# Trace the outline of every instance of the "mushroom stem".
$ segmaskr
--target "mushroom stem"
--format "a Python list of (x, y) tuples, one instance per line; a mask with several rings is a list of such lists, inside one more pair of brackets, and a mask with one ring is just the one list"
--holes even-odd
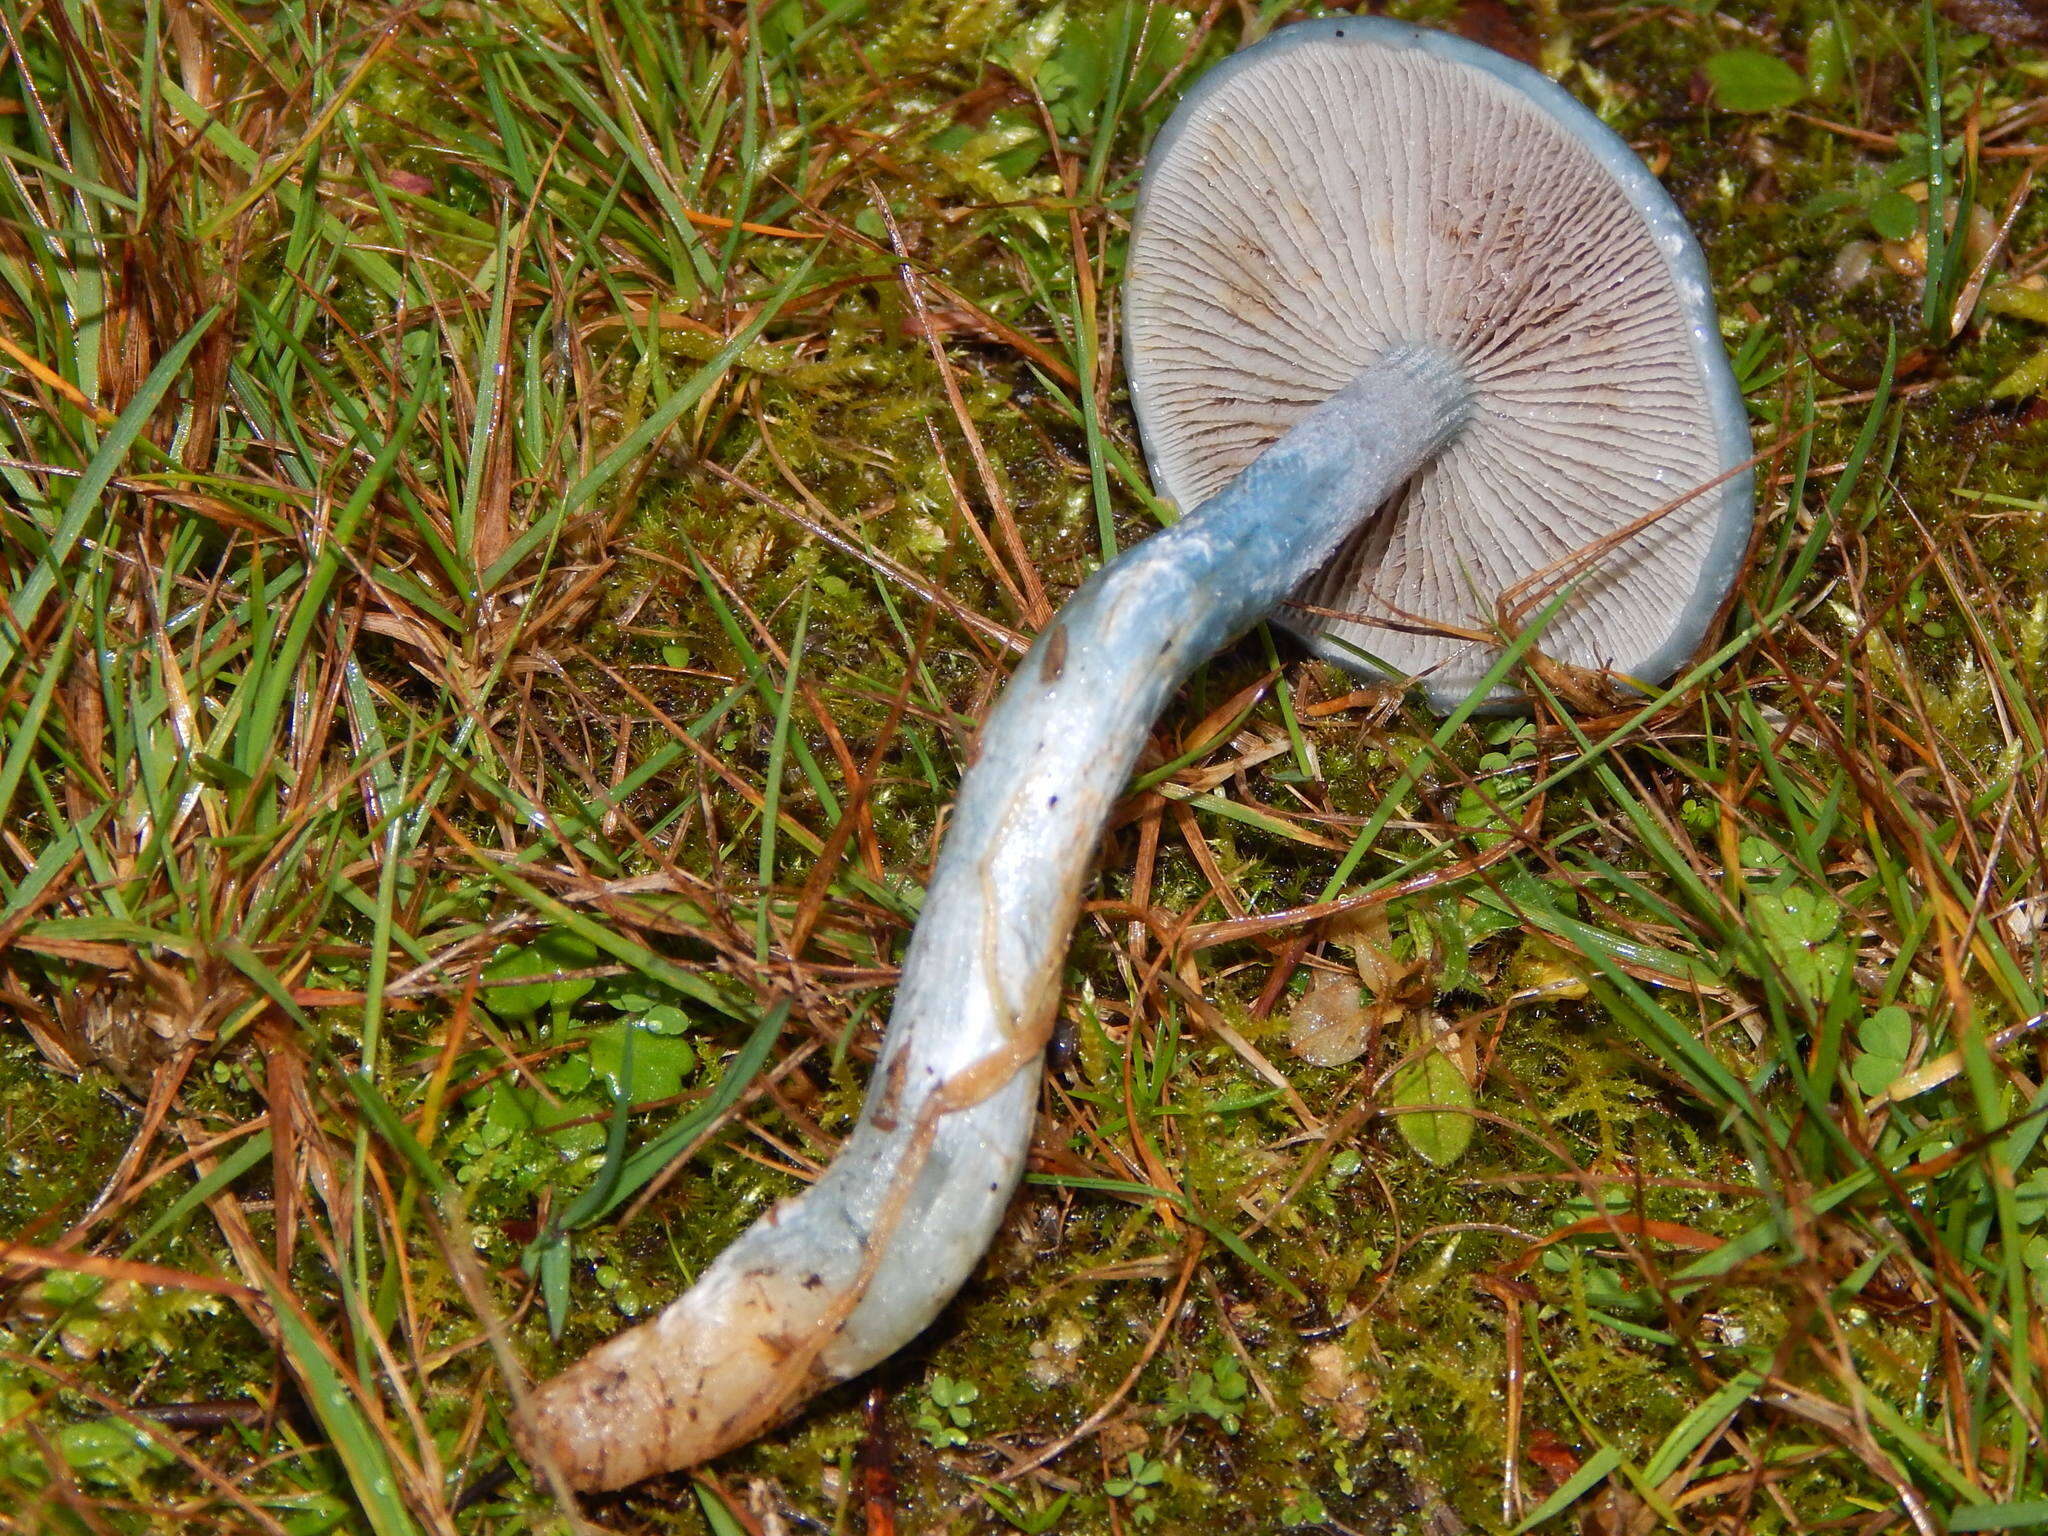
[(1062, 964), (1100, 833), (1156, 717), (1192, 667), (1275, 608), (1458, 432), (1472, 410), (1470, 385), (1460, 364), (1440, 347), (1393, 350), (1295, 425), (1209, 502), (1103, 567), (1074, 593), (1021, 663), (982, 730), (910, 942), (878, 1066), (857, 1124), (818, 1183), (753, 1225), (659, 1316), (609, 1341), (533, 1393), (525, 1442), (580, 1488), (609, 1489), (704, 1460), (761, 1432), (822, 1387), (873, 1366), (922, 1331), (961, 1285), (990, 1241), (1026, 1163), (1042, 1054), (1058, 1004)]

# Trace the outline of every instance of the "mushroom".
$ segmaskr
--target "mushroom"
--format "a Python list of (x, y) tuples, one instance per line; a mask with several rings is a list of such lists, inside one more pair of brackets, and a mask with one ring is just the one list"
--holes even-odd
[[(1493, 660), (1492, 646), (1452, 631), (1494, 631), (1501, 597), (1560, 564), (1576, 582), (1538, 643), (1548, 656), (1580, 668), (1660, 680), (1698, 644), (1729, 586), (1747, 543), (1752, 492), (1746, 471), (1711, 484), (1751, 455), (1746, 411), (1722, 349), (1706, 267), (1681, 213), (1627, 145), (1563, 90), (1530, 68), (1459, 38), (1382, 20), (1343, 18), (1293, 25), (1208, 72), (1152, 147), (1125, 289), (1129, 387), (1156, 484), (1183, 507), (1198, 507), (1376, 358), (1397, 347), (1430, 347), (1445, 377), (1469, 391), (1469, 421), (1300, 591), (1278, 618), (1321, 656), (1366, 675), (1421, 678), (1439, 709), (1462, 701)], [(1706, 485), (1711, 488), (1641, 528), (1660, 508)]]
[(1550, 575), (1568, 583), (1540, 639), (1553, 658), (1646, 681), (1664, 676), (1699, 642), (1738, 566), (1751, 504), (1745, 414), (1719, 343), (1705, 269), (1680, 213), (1622, 141), (1542, 75), (1471, 43), (1386, 21), (1343, 19), (1288, 26), (1209, 73), (1181, 104), (1154, 147), (1139, 207), (1126, 292), (1128, 372), (1155, 479), (1189, 514), (1095, 572), (1049, 623), (990, 713), (927, 889), (860, 1120), (820, 1180), (746, 1231), (679, 1300), (535, 1390), (521, 1431), (525, 1446), (580, 1488), (612, 1488), (702, 1460), (755, 1435), (826, 1385), (864, 1370), (916, 1336), (956, 1292), (982, 1254), (1022, 1173), (1068, 940), (1102, 828), (1155, 718), (1192, 667), (1295, 594), (1307, 603), (1282, 617), (1318, 652), (1384, 676), (1418, 674), (1439, 706), (1463, 699), (1488, 671), (1502, 596)]

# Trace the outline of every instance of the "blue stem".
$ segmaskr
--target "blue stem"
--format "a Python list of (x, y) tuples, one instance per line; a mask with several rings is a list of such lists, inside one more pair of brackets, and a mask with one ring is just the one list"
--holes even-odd
[(1026, 1162), (1045, 1041), (1056, 1013), (1065, 954), (1102, 829), (1156, 717), (1194, 666), (1273, 609), (1444, 446), (1474, 408), (1462, 370), (1442, 351), (1420, 347), (1389, 354), (1292, 428), (1215, 498), (1102, 568), (1071, 597), (1017, 669), (987, 722), (952, 817), (905, 960), (877, 1071), (855, 1128), (818, 1182), (753, 1225), (662, 1315), (608, 1342), (533, 1394), (526, 1444), (581, 1487), (611, 1488), (707, 1458), (751, 1437), (825, 1385), (868, 1368), (915, 1337), (957, 1291), (989, 1244)]

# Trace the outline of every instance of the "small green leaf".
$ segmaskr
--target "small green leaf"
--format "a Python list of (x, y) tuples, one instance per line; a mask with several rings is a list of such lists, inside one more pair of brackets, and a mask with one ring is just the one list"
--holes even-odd
[(1290, 1492), (1290, 1496), (1280, 1513), (1281, 1520), (1288, 1526), (1312, 1525), (1322, 1523), (1328, 1519), (1328, 1512), (1322, 1500), (1312, 1489), (1295, 1489)]
[(590, 1085), (594, 1076), (592, 1063), (582, 1055), (563, 1059), (545, 1070), (541, 1075), (548, 1088), (559, 1094), (570, 1095), (580, 1093)]
[(1858, 1088), (1868, 1097), (1882, 1096), (1904, 1072), (1904, 1062), (1902, 1058), (1865, 1051), (1857, 1057), (1851, 1067), (1851, 1077)]
[(54, 1439), (67, 1465), (90, 1482), (112, 1485), (133, 1485), (144, 1471), (175, 1461), (173, 1454), (136, 1426), (106, 1417), (64, 1425)]
[[(489, 1145), (505, 1145), (523, 1136), (545, 1135), (550, 1157), (572, 1161), (597, 1150), (605, 1141), (605, 1128), (591, 1119), (588, 1105), (569, 1102), (549, 1102), (538, 1093), (503, 1078), (492, 1084), (485, 1106), (484, 1122)], [(579, 1060), (578, 1065), (587, 1079), (588, 1067)], [(553, 1128), (576, 1120), (559, 1131)]]
[(655, 1034), (666, 1036), (677, 1036), (687, 1034), (691, 1026), (690, 1016), (681, 1008), (668, 1004), (655, 1004), (645, 1007), (638, 1021), (640, 1027)]
[(934, 1376), (930, 1392), (933, 1401), (943, 1407), (952, 1408), (970, 1404), (979, 1398), (978, 1386), (972, 1382), (960, 1381), (939, 1373)]
[(2048, 1168), (2042, 1168), (2018, 1184), (2014, 1191), (2015, 1211), (2018, 1220), (2024, 1225), (2033, 1225), (2048, 1217)]
[(1842, 910), (1833, 897), (1796, 883), (1778, 891), (1752, 889), (1747, 897), (1751, 921), (1768, 954), (1794, 988), (1811, 1001), (1826, 997), (1848, 962), (1848, 945), (1836, 937)]
[(1923, 217), (1921, 205), (1905, 193), (1895, 190), (1883, 193), (1869, 205), (1868, 217), (1872, 230), (1885, 240), (1902, 240), (1908, 238), (1922, 227)]
[[(688, 1041), (671, 1034), (654, 1032), (644, 1020), (619, 1022), (591, 1032), (587, 1049), (590, 1068), (610, 1084), (613, 1092), (636, 1104), (673, 1096), (696, 1064), (697, 1054)], [(632, 1037), (629, 1063), (627, 1047), (629, 1033)]]
[(1447, 1167), (1463, 1155), (1471, 1140), (1476, 1122), (1467, 1114), (1455, 1112), (1475, 1104), (1472, 1088), (1455, 1062), (1440, 1050), (1432, 1048), (1396, 1073), (1390, 1087), (1390, 1102), (1399, 1107), (1419, 1105), (1444, 1106), (1446, 1112), (1405, 1114), (1397, 1117), (1399, 1132), (1414, 1150), (1435, 1167)]
[[(482, 978), (486, 983), (514, 981), (529, 977), (555, 977), (557, 973), (585, 969), (596, 965), (601, 957), (595, 946), (577, 934), (561, 929), (551, 929), (526, 944), (503, 949), (483, 969)], [(488, 1008), (502, 1018), (531, 1018), (545, 1008), (566, 1008), (591, 991), (595, 982), (587, 978), (540, 980), (527, 985), (486, 986), (480, 995)]]
[(760, 43), (764, 51), (778, 53), (789, 48), (795, 39), (803, 33), (806, 21), (802, 5), (796, 0), (778, 0), (778, 2), (764, 7), (757, 26)]
[(1141, 1500), (1147, 1498), (1147, 1490), (1163, 1481), (1165, 1474), (1164, 1462), (1147, 1458), (1142, 1451), (1130, 1451), (1126, 1459), (1127, 1470), (1124, 1474), (1107, 1480), (1104, 1485), (1105, 1491), (1114, 1497)]
[[(1513, 914), (1497, 907), (1468, 899), (1459, 903), (1459, 916), (1466, 938), (1474, 947), (1493, 935), (1521, 927), (1520, 919)], [(1480, 845), (1491, 846), (1483, 837)]]
[(1756, 49), (1735, 49), (1707, 59), (1705, 69), (1716, 105), (1729, 112), (1758, 113), (1783, 109), (1802, 99), (1807, 84), (1782, 58)]
[(1777, 846), (1766, 839), (1753, 836), (1744, 836), (1739, 839), (1739, 855), (1744, 869), (1768, 879), (1774, 879), (1782, 875), (1785, 856)]
[(1810, 29), (1806, 41), (1806, 88), (1811, 97), (1826, 98), (1835, 94), (1852, 73), (1853, 65), (1848, 39), (1842, 27), (1833, 19), (1821, 21)]
[(1020, 27), (991, 52), (992, 60), (1027, 85), (1033, 83), (1037, 73), (1058, 47), (1065, 24), (1065, 3), (1056, 3), (1034, 20)]
[(973, 1423), (974, 1417), (971, 1406), (979, 1397), (979, 1388), (975, 1383), (935, 1374), (927, 1390), (927, 1403), (918, 1412), (915, 1423), (927, 1442), (937, 1450), (966, 1445), (971, 1437), (965, 1432)]
[(1882, 1056), (1888, 1056), (1903, 1061), (1910, 1052), (1912, 1038), (1911, 1017), (1903, 1006), (1892, 1004), (1876, 1010), (1859, 1027), (1857, 1033), (1858, 1043), (1864, 1051)]
[(1995, 314), (2022, 318), (2048, 325), (2048, 289), (2029, 288), (2017, 282), (2001, 281), (1990, 286), (1983, 294), (1983, 306)]
[(2038, 393), (2048, 388), (2048, 351), (2043, 351), (2024, 362), (1997, 381), (1990, 392), (1994, 398), (2018, 398)]

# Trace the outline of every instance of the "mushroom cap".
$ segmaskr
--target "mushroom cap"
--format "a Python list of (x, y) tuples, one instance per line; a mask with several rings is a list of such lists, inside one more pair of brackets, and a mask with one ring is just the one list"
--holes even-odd
[(1722, 346), (1705, 262), (1681, 212), (1624, 140), (1538, 71), (1461, 38), (1379, 18), (1330, 18), (1287, 26), (1208, 72), (1186, 96), (1153, 145), (1139, 201), (1125, 287), (1127, 374), (1155, 485), (1186, 510), (1212, 496), (1303, 415), (1395, 345), (1434, 342), (1468, 369), (1476, 405), (1466, 429), (1350, 540), (1278, 617), (1319, 654), (1366, 676), (1419, 677), (1440, 708), (1465, 698), (1498, 654), (1498, 645), (1443, 634), (1437, 625), (1498, 635), (1503, 594), (1529, 623), (1570, 572), (1570, 596), (1536, 643), (1550, 658), (1649, 682), (1665, 679), (1700, 642), (1744, 558), (1754, 497), (1748, 469), (1712, 484), (1752, 455), (1746, 411)]

